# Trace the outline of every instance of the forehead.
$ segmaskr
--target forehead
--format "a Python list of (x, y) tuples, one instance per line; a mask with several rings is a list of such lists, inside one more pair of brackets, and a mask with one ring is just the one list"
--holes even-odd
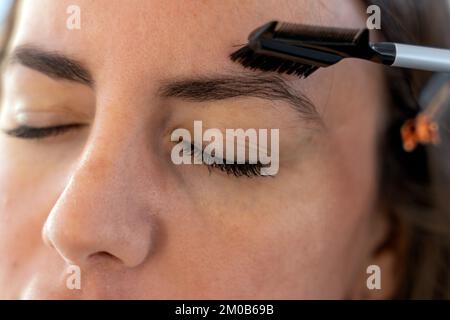
[[(173, 75), (197, 73), (203, 71), (221, 71), (227, 64), (232, 67), (227, 55), (236, 50), (235, 46), (244, 44), (248, 35), (253, 29), (270, 20), (277, 20), (309, 24), (344, 26), (362, 26), (364, 10), (357, 5), (359, 1), (351, 0), (320, 1), (316, 0), (283, 0), (227, 1), (211, 0), (205, 1), (153, 0), (135, 0), (131, 1), (115, 0), (22, 0), (13, 46), (28, 43), (36, 44), (46, 49), (60, 51), (83, 60), (94, 70), (115, 70), (125, 76), (129, 74), (147, 73)], [(80, 7), (81, 30), (69, 30), (66, 25), (69, 14), (66, 9), (73, 4)]]

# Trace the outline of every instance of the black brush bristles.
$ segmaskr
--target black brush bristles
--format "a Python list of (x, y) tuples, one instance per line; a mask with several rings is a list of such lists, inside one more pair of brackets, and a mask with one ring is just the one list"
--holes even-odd
[(259, 70), (269, 72), (276, 72), (291, 75), (295, 75), (301, 78), (306, 78), (320, 67), (287, 60), (280, 58), (257, 53), (247, 45), (229, 55), (232, 61), (239, 63), (246, 68), (254, 70)]

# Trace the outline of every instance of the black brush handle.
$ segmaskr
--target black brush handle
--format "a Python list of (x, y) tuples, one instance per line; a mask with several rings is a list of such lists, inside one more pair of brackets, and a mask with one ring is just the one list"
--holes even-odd
[(255, 52), (289, 60), (321, 67), (327, 67), (336, 63), (344, 58), (336, 53), (328, 52), (309, 47), (296, 46), (288, 44), (282, 41), (267, 39), (261, 39), (261, 40), (249, 43), (249, 45)]

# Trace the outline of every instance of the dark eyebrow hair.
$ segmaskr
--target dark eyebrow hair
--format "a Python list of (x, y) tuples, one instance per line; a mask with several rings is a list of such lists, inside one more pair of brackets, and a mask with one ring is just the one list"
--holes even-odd
[(17, 63), (42, 73), (52, 78), (63, 79), (80, 83), (89, 86), (93, 86), (94, 82), (90, 72), (79, 62), (57, 52), (46, 51), (32, 46), (26, 45), (15, 48), (10, 56), (9, 61), (10, 64)]
[[(237, 97), (251, 97), (288, 102), (303, 118), (311, 120), (320, 120), (317, 110), (312, 102), (302, 93), (295, 89), (281, 76), (270, 73), (245, 71), (235, 75), (203, 76), (191, 79), (176, 79), (172, 81), (165, 81), (160, 88), (159, 92), (161, 96), (178, 98), (189, 101), (198, 102), (221, 100)], [(68, 80), (90, 86), (94, 86), (94, 80), (87, 68), (81, 63), (60, 53), (53, 51), (46, 51), (30, 45), (24, 45), (14, 49), (9, 59), (9, 63), (17, 63), (42, 73), (52, 78)]]
[(160, 95), (164, 97), (173, 97), (194, 102), (202, 102), (227, 99), (237, 97), (251, 97), (288, 102), (295, 110), (299, 111), (302, 117), (311, 120), (319, 120), (320, 118), (316, 108), (309, 98), (302, 93), (295, 89), (285, 80), (280, 76), (268, 73), (245, 72), (237, 75), (211, 76), (192, 79), (183, 79), (163, 83), (159, 91)]

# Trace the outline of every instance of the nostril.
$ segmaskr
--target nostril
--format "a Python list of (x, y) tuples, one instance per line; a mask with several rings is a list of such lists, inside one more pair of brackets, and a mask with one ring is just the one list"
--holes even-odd
[(110, 260), (114, 260), (120, 262), (122, 261), (117, 257), (116, 256), (109, 253), (109, 252), (104, 251), (100, 251), (89, 255), (88, 259), (98, 259), (102, 260), (105, 259)]

